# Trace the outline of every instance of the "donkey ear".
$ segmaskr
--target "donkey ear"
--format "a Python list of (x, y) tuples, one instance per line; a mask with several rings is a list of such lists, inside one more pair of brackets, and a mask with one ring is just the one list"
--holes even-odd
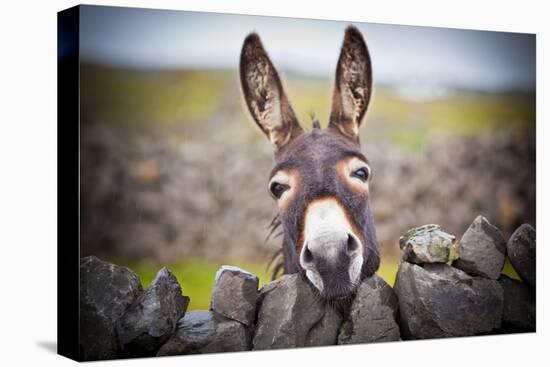
[(368, 106), (370, 100), (372, 89), (372, 69), (371, 62), (368, 50), (364, 40), (358, 29), (353, 26), (348, 26), (346, 30), (344, 39), (336, 70), (336, 76), (333, 96), (332, 109), (329, 124), (329, 129), (336, 131), (356, 141), (359, 139), (359, 126)]
[(256, 123), (278, 150), (303, 132), (292, 108), (282, 87), (280, 79), (276, 70), (263, 47), (259, 37), (255, 32), (245, 38), (240, 58), (240, 79), (247, 106)]

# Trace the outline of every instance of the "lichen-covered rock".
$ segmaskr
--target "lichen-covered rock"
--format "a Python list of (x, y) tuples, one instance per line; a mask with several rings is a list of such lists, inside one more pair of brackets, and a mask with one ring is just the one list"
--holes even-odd
[(507, 252), (511, 263), (524, 282), (531, 287), (536, 288), (536, 233), (534, 228), (528, 224), (523, 224), (514, 231), (507, 244)]
[(119, 320), (117, 324), (117, 331), (124, 354), (128, 356), (146, 356), (155, 355), (159, 347), (166, 342), (175, 330), (177, 322), (184, 314), (190, 299), (182, 295), (182, 291), (176, 277), (165, 268), (161, 268), (152, 283), (138, 299), (133, 303)]
[(488, 333), (500, 327), (503, 307), (503, 289), (497, 281), (479, 277), (472, 277), (460, 270), (444, 264), (425, 264), (424, 267), (403, 261), (400, 264), (394, 289), (398, 297), (399, 303), (399, 323), (403, 339), (417, 339), (464, 336)]
[(231, 266), (222, 266), (216, 273), (214, 286), (211, 301), (211, 309), (219, 314), (247, 325), (252, 325), (255, 320), (259, 280), (256, 276), (237, 267)]
[(257, 325), (253, 339), (253, 349), (271, 349), (297, 347), (329, 345), (336, 344), (338, 333), (342, 318), (338, 311), (323, 302), (309, 283), (300, 274), (285, 275), (264, 286), (260, 292), (261, 304), (258, 315)]
[(442, 231), (439, 225), (434, 224), (430, 224), (408, 230), (400, 239), (399, 242), (400, 247), (403, 251), (403, 259), (410, 262), (419, 264), (426, 263), (445, 263), (454, 258), (456, 252), (455, 247), (455, 236)]
[(111, 359), (117, 358), (119, 354), (119, 348), (116, 333), (116, 322), (143, 291), (138, 276), (127, 268), (104, 262), (94, 256), (90, 256), (80, 259), (80, 341), (81, 359), (86, 360)]
[(157, 356), (211, 353), (244, 351), (250, 349), (251, 334), (245, 325), (237, 321), (226, 318), (212, 311), (191, 311), (186, 313), (184, 317), (179, 320), (176, 332), (159, 350)]
[(342, 325), (339, 333), (338, 344), (367, 343), (390, 341), (399, 340), (400, 336), (399, 327), (396, 321), (398, 306), (398, 300), (393, 290), (383, 279), (374, 274), (372, 277), (365, 280), (359, 287), (355, 298), (351, 306), (349, 318)]
[(471, 275), (478, 275), (497, 280), (500, 275), (505, 261), (506, 243), (500, 230), (494, 226), (483, 216), (478, 216), (464, 234), (458, 244), (458, 254), (459, 258), (453, 262), (453, 266), (462, 270)]
[(502, 327), (507, 332), (534, 332), (536, 329), (536, 304), (535, 293), (521, 282), (510, 278), (503, 274), (498, 280), (502, 287), (504, 294), (504, 303), (502, 321)]

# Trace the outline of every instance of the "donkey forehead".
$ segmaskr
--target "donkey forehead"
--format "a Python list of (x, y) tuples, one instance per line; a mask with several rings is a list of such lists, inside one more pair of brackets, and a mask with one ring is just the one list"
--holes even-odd
[(359, 144), (336, 134), (326, 131), (313, 130), (312, 132), (302, 134), (283, 149), (277, 152), (275, 156), (276, 164), (271, 173), (271, 177), (279, 171), (285, 169), (295, 169), (303, 172), (307, 171), (309, 172), (316, 171), (321, 174), (324, 170), (332, 168), (338, 162), (348, 158), (355, 157), (367, 163), (367, 158), (361, 153)]

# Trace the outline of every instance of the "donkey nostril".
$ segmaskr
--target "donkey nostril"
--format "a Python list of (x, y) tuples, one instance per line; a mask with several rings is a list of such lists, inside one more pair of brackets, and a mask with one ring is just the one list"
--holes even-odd
[(306, 245), (305, 250), (304, 248), (303, 258), (304, 262), (308, 263), (312, 263), (313, 261), (313, 255)]
[(356, 251), (358, 248), (358, 244), (356, 240), (352, 235), (348, 235), (347, 246), (347, 251), (350, 253)]

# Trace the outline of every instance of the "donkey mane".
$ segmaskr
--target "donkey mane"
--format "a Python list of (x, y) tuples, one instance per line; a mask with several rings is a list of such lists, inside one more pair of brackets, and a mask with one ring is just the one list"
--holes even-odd
[[(281, 271), (284, 271), (283, 250), (283, 243), (280, 248), (276, 250), (270, 259), (265, 270), (269, 271), (271, 268), (271, 280), (275, 280), (279, 276)], [(282, 229), (276, 232), (280, 227), (282, 223), (280, 219), (279, 214), (276, 214), (270, 223), (267, 228), (268, 232), (264, 241), (266, 243), (272, 238), (277, 238), (283, 235)]]

